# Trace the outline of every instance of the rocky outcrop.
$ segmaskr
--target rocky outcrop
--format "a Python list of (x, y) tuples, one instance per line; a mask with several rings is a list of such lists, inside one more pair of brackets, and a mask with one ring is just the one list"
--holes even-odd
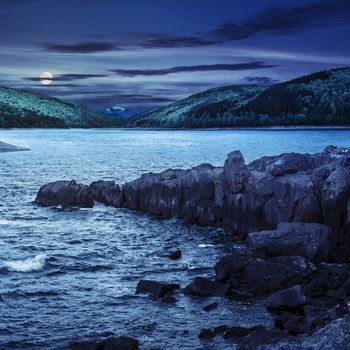
[(92, 194), (88, 187), (84, 185), (76, 183), (73, 179), (72, 181), (59, 181), (50, 183), (41, 187), (39, 191), (35, 200), (36, 204), (46, 207), (51, 206), (76, 207), (82, 207), (84, 208), (93, 207), (94, 203), (93, 201)]
[(286, 255), (291, 256), (297, 254), (312, 261), (323, 261), (327, 259), (333, 243), (331, 237), (331, 233), (328, 227), (323, 225), (312, 223), (279, 223), (276, 230), (255, 232), (248, 234), (248, 244), (256, 256), (263, 258), (270, 258), (274, 256)]
[[(169, 169), (161, 173), (148, 173), (133, 181), (125, 183), (121, 189), (114, 182), (100, 181), (92, 183), (88, 189), (95, 200), (116, 207), (121, 207), (148, 212), (161, 217), (178, 217), (189, 223), (207, 226), (222, 227), (227, 231), (241, 235), (264, 230), (275, 230), (281, 222), (292, 223), (313, 223), (328, 226), (331, 237), (326, 234), (327, 229), (322, 229), (318, 226), (305, 226), (299, 230), (295, 225), (292, 230), (294, 235), (306, 233), (305, 242), (318, 245), (317, 247), (294, 253), (308, 258), (313, 255), (313, 260), (323, 258), (323, 254), (329, 254), (324, 249), (323, 241), (316, 242), (317, 239), (326, 239), (331, 249), (330, 258), (342, 261), (350, 261), (350, 153), (344, 149), (328, 146), (324, 152), (316, 154), (308, 154), (288, 153), (277, 156), (264, 157), (247, 164), (239, 150), (230, 153), (223, 167), (215, 167), (209, 164), (203, 164), (188, 170)], [(62, 191), (44, 192), (49, 184), (40, 189), (37, 202), (43, 205), (63, 204)], [(283, 226), (277, 229), (282, 235), (290, 237)], [(58, 186), (63, 187), (60, 181)]]

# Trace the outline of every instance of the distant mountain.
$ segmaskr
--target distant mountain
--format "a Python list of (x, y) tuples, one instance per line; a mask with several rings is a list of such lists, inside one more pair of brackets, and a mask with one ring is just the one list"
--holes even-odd
[(205, 91), (149, 113), (145, 113), (132, 118), (132, 126), (136, 126), (179, 128), (254, 126), (287, 125), (341, 125), (350, 124), (350, 68), (341, 68), (312, 74), (266, 88), (254, 86), (232, 86)]
[(122, 121), (95, 112), (87, 108), (64, 102), (54, 98), (15, 89), (0, 87), (0, 128), (15, 127), (58, 127), (62, 128), (67, 127), (77, 127), (81, 128), (98, 127), (112, 127), (121, 125)]
[(131, 110), (124, 107), (118, 106), (114, 106), (109, 108), (108, 108), (102, 112), (102, 113), (114, 118), (128, 119), (136, 115), (137, 113)]

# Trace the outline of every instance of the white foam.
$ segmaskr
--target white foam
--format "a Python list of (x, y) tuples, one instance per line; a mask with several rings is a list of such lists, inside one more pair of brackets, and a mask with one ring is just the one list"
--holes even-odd
[(39, 254), (34, 257), (23, 260), (19, 260), (7, 261), (3, 264), (11, 271), (22, 272), (36, 271), (42, 269), (45, 263), (46, 258), (46, 254)]
[(212, 244), (206, 244), (202, 243), (197, 246), (200, 248), (214, 247), (214, 245)]

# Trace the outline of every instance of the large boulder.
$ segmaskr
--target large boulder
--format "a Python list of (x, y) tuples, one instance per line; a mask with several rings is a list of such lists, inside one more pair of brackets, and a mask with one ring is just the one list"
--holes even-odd
[(74, 180), (70, 181), (62, 181), (52, 182), (41, 187), (39, 191), (35, 200), (35, 203), (45, 207), (62, 205), (64, 207), (79, 207), (86, 208), (93, 207), (94, 204), (91, 191), (87, 186), (78, 183)]
[(95, 181), (90, 184), (89, 189), (91, 192), (93, 199), (98, 202), (102, 203), (109, 206), (117, 207), (121, 207), (121, 190), (119, 186), (113, 181), (105, 181), (99, 180), (101, 181)]
[(264, 258), (269, 258), (273, 256), (286, 255), (290, 256), (297, 255), (302, 256), (307, 259), (314, 261), (326, 260), (332, 247), (332, 239), (330, 229), (324, 225), (312, 223), (280, 223), (276, 230), (268, 231), (264, 231), (249, 233), (248, 238), (248, 245), (257, 256)]
[(267, 309), (272, 311), (279, 310), (291, 310), (298, 307), (303, 306), (306, 302), (306, 298), (303, 293), (302, 289), (300, 285), (296, 285), (287, 289), (282, 290), (274, 293), (269, 296), (266, 301), (267, 305)]

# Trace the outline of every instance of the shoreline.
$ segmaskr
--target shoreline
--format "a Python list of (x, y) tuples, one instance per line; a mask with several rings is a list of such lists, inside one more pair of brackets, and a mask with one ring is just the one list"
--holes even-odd
[(139, 131), (284, 131), (325, 130), (350, 130), (350, 125), (326, 125), (322, 126), (312, 125), (307, 125), (303, 126), (269, 126), (247, 127), (224, 127), (202, 128), (179, 128), (139, 127), (109, 127), (75, 128), (11, 128), (0, 128), (0, 132), (2, 131), (17, 130), (55, 130), (59, 131), (64, 130), (64, 131), (71, 130), (106, 130)]

